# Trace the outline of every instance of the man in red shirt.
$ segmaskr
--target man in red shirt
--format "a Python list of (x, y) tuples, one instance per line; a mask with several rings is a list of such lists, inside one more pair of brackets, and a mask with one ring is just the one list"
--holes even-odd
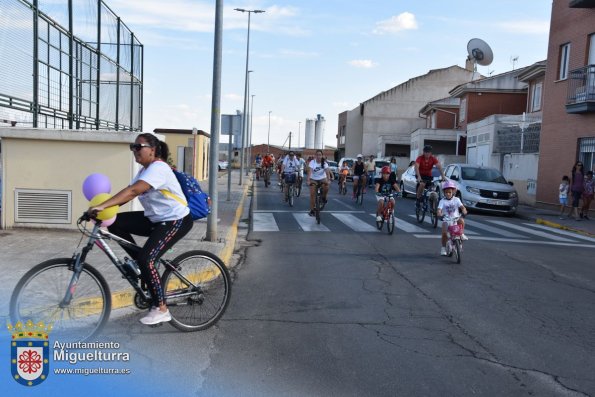
[(415, 169), (418, 183), (417, 192), (417, 198), (416, 205), (419, 205), (420, 199), (427, 184), (431, 184), (433, 179), (432, 174), (432, 170), (433, 166), (436, 166), (440, 172), (442, 180), (445, 180), (444, 172), (438, 159), (432, 155), (432, 146), (426, 144), (423, 149), (423, 155), (418, 156), (415, 162)]

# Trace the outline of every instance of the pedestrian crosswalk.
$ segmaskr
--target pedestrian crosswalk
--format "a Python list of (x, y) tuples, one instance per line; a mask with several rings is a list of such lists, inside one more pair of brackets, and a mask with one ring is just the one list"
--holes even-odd
[[(277, 210), (273, 211), (253, 211), (251, 228), (253, 232), (275, 232), (292, 231), (315, 232), (375, 233), (386, 232), (385, 230), (379, 231), (376, 227), (375, 214), (364, 211), (345, 211), (323, 212), (320, 225), (306, 211)], [(498, 240), (504, 242), (522, 242), (535, 241), (547, 244), (558, 245), (581, 245), (595, 249), (595, 238), (532, 223), (524, 223), (509, 219), (504, 220), (485, 218), (472, 219), (466, 218), (465, 233), (473, 239), (484, 240)], [(417, 238), (440, 238), (440, 224), (436, 230), (432, 226), (429, 217), (421, 224), (417, 222), (414, 215), (397, 216), (395, 224), (396, 233), (408, 234)]]

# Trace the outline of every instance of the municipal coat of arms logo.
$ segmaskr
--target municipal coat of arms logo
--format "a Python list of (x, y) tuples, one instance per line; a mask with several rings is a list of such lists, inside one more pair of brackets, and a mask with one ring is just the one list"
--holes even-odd
[(49, 333), (52, 329), (52, 325), (46, 325), (42, 322), (35, 324), (30, 320), (23, 324), (19, 321), (13, 326), (9, 323), (8, 328), (12, 334), (11, 347), (11, 370), (13, 378), (19, 383), (26, 386), (36, 386), (45, 380), (49, 373)]

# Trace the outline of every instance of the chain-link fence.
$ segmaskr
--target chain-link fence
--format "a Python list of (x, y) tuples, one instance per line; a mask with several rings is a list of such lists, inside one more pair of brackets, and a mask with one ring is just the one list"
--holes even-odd
[(102, 0), (0, 0), (0, 125), (4, 123), (43, 128), (78, 129), (142, 130), (142, 96), (143, 46), (116, 14)]

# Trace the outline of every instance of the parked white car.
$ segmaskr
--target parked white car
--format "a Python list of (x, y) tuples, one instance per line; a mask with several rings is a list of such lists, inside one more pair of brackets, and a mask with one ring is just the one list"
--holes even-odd
[[(415, 196), (416, 196), (417, 180), (415, 171), (415, 167), (416, 166), (412, 165), (402, 174), (400, 183), (399, 185), (402, 192), (404, 198), (409, 194)], [(438, 185), (441, 178), (440, 171), (436, 167), (432, 167), (432, 172), (433, 182)]]
[(219, 160), (218, 163), (218, 169), (219, 171), (223, 170), (227, 170), (229, 165), (228, 162), (229, 161), (225, 161)]
[(513, 215), (516, 211), (518, 206), (518, 195), (512, 183), (507, 181), (498, 169), (468, 164), (449, 164), (445, 170), (445, 176), (449, 179), (455, 182), (458, 186), (457, 194), (468, 209)]

